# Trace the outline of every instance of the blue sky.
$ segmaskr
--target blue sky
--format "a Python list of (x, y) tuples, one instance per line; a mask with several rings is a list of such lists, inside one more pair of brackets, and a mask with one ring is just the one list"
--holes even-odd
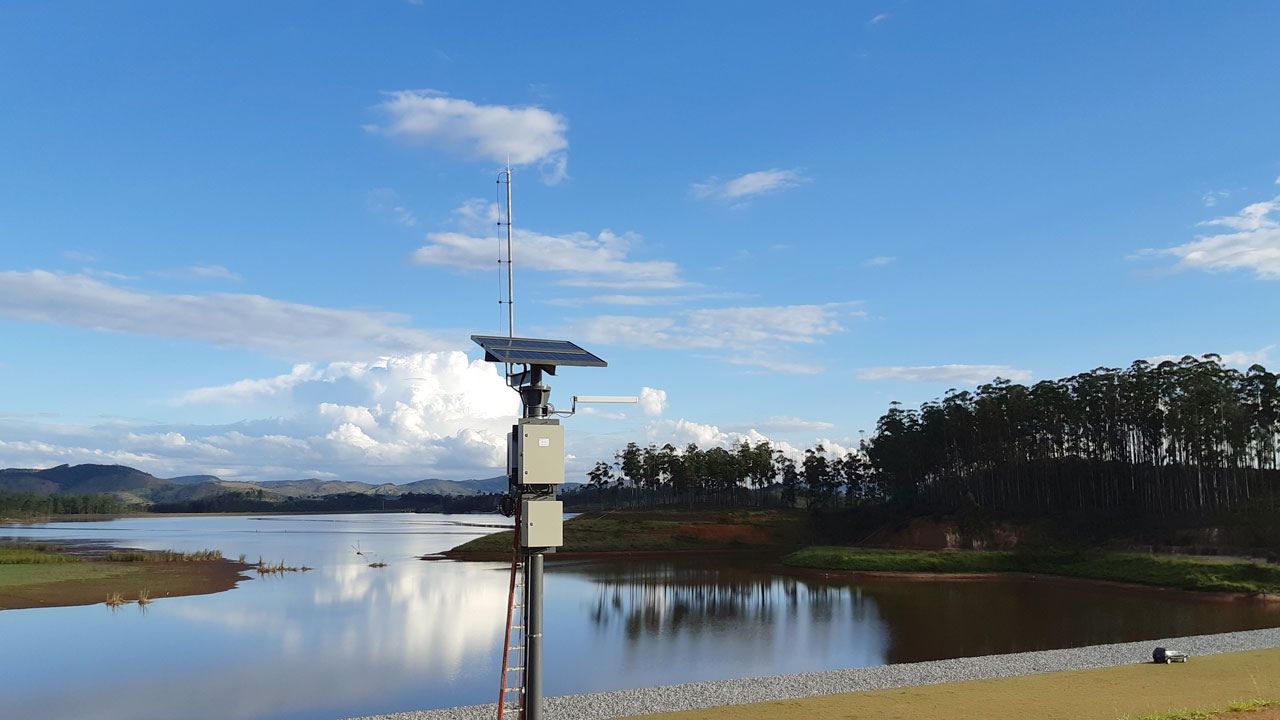
[(506, 153), (515, 163), (516, 334), (573, 339), (610, 361), (609, 369), (568, 369), (553, 381), (553, 403), (566, 408), (574, 394), (642, 394), (640, 406), (603, 406), (569, 420), (569, 472), (578, 474), (628, 441), (705, 445), (765, 437), (789, 447), (852, 448), (893, 400), (911, 405), (1003, 376), (1027, 383), (1150, 357), (1217, 352), (1231, 365), (1280, 364), (1280, 124), (1280, 6), (1274, 4), (899, 2), (561, 4), (552, 9), (497, 3), (31, 3), (0, 6), (0, 134), (0, 466), (44, 467), (67, 462), (120, 462), (163, 476), (199, 473), (258, 480), (314, 476), (373, 481), (496, 475), (516, 399), (467, 339), (471, 333), (504, 333), (493, 200)]

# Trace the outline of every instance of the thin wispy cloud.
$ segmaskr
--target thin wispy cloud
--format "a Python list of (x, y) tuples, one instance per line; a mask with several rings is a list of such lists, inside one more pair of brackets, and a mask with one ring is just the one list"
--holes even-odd
[(703, 294), (671, 295), (643, 295), (621, 294), (602, 295), (580, 298), (558, 298), (546, 301), (550, 305), (569, 307), (578, 307), (596, 305), (640, 306), (657, 306), (680, 305), (712, 299), (730, 299), (747, 297), (746, 293), (705, 293)]
[(441, 340), (425, 331), (404, 327), (409, 317), (398, 313), (344, 310), (293, 303), (256, 295), (224, 293), (201, 295), (153, 293), (124, 288), (82, 275), (71, 275), (37, 270), (28, 272), (0, 271), (0, 315), (35, 322), (138, 335), (198, 339), (220, 346), (248, 348), (283, 357), (303, 360), (341, 358), (363, 353), (418, 351), (446, 346)]
[(1030, 370), (1019, 369), (1006, 365), (976, 365), (951, 364), (936, 366), (895, 366), (864, 369), (858, 373), (858, 378), (865, 380), (892, 380), (922, 382), (977, 384), (987, 383), (998, 377), (1020, 382), (1028, 380), (1033, 376)]
[(1173, 268), (1177, 270), (1201, 270), (1209, 272), (1252, 270), (1257, 278), (1264, 280), (1280, 280), (1280, 217), (1280, 196), (1268, 201), (1251, 204), (1235, 214), (1201, 222), (1199, 226), (1221, 228), (1229, 232), (1200, 236), (1193, 242), (1156, 251), (1148, 250), (1142, 254), (1171, 255), (1180, 259)]
[(842, 321), (848, 318), (865, 317), (865, 312), (853, 309), (856, 303), (831, 303), (818, 305), (766, 306), (684, 310), (667, 316), (648, 317), (621, 315), (600, 315), (571, 322), (564, 332), (587, 342), (609, 345), (671, 349), (725, 350), (715, 358), (721, 361), (782, 372), (803, 374), (821, 372), (821, 366), (794, 360), (790, 355), (793, 346), (817, 343), (824, 337), (846, 331)]
[(364, 126), (367, 131), (416, 143), (430, 145), (463, 158), (505, 162), (509, 154), (512, 163), (517, 166), (536, 165), (541, 169), (543, 180), (549, 184), (557, 183), (565, 177), (567, 164), (567, 122), (564, 116), (533, 106), (481, 105), (432, 90), (405, 90), (386, 93), (389, 98), (375, 108), (387, 118), (385, 124)]
[(730, 201), (740, 201), (794, 187), (809, 181), (799, 169), (772, 169), (749, 173), (726, 181), (717, 177), (713, 177), (701, 183), (691, 184), (691, 193), (698, 198), (709, 198)]
[(884, 256), (877, 256), (864, 260), (861, 264), (865, 267), (878, 267), (890, 264), (896, 260), (896, 257)]
[(96, 261), (96, 257), (91, 254), (75, 250), (68, 250), (61, 253), (64, 258), (77, 262), (84, 263), (91, 263)]
[(1218, 190), (1206, 192), (1202, 197), (1202, 201), (1205, 207), (1215, 207), (1221, 201), (1230, 197), (1230, 191)]
[(389, 188), (378, 188), (367, 192), (366, 197), (366, 208), (373, 214), (387, 217), (403, 227), (411, 228), (417, 225), (418, 219), (412, 211), (408, 210), (396, 192)]
[(876, 25), (886, 20), (890, 17), (888, 13), (882, 13), (876, 15), (868, 21), (868, 25)]

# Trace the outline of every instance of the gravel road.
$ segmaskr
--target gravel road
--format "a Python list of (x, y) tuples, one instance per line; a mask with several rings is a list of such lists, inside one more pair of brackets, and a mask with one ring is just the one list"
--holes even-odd
[[(1062, 649), (755, 678), (750, 678), (546, 698), (544, 707), (547, 716), (561, 720), (600, 720), (638, 715), (860, 691), (1106, 667), (1151, 661), (1151, 652), (1157, 645), (1187, 651), (1193, 663), (1196, 656), (1280, 647), (1280, 628), (1270, 629)], [(360, 720), (492, 720), (496, 715), (496, 704), (471, 706), (373, 716)]]

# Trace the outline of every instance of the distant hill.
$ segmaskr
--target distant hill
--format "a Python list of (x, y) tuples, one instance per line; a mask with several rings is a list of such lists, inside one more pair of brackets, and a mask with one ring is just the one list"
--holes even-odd
[(467, 496), (506, 491), (506, 476), (459, 481), (430, 478), (403, 484), (386, 483), (376, 484), (354, 481), (308, 479), (252, 482), (221, 479), (212, 475), (193, 475), (164, 479), (126, 466), (86, 464), (76, 466), (64, 465), (42, 470), (17, 468), (0, 470), (0, 491), (17, 492), (34, 492), (41, 495), (62, 494), (112, 494), (130, 503), (176, 503), (204, 499), (228, 492), (249, 492), (266, 501), (323, 497), (331, 495), (360, 494), (394, 497), (407, 493), (459, 496)]
[(217, 476), (209, 475), (190, 475), (171, 478), (167, 478), (170, 482), (180, 484), (190, 484), (206, 482), (213, 482), (221, 480)]

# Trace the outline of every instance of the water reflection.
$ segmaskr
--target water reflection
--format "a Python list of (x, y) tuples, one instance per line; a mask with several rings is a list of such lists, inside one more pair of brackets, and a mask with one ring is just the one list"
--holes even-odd
[[(0, 543), (13, 536), (50, 540), (88, 538), (127, 546), (188, 551), (210, 548), (317, 568), (313, 572), (255, 578), (224, 594), (156, 600), (143, 615), (133, 605), (113, 614), (102, 605), (0, 612), (0, 712), (4, 717), (255, 718), (336, 718), (487, 702), (495, 695), (508, 577), (503, 563), (421, 562), (416, 556), (441, 551), (491, 529), (460, 526), (457, 522), (501, 522), (501, 518), (391, 515), (269, 518), (171, 518), (0, 529)], [(551, 695), (1173, 636), (1280, 625), (1280, 606), (1208, 602), (1195, 596), (1026, 579), (982, 583), (889, 581), (851, 583), (831, 576), (789, 573), (761, 558), (660, 561), (577, 561), (560, 558), (548, 564), (546, 615), (546, 692)], [(369, 552), (389, 566), (370, 569)]]
[[(498, 563), (424, 563), (415, 557), (460, 543), (454, 526), (410, 517), (408, 521), (361, 519), (355, 524), (336, 522), (331, 516), (312, 523), (265, 524), (239, 519), (215, 530), (221, 537), (157, 525), (149, 538), (137, 520), (122, 529), (120, 544), (214, 547), (314, 566), (316, 571), (254, 578), (231, 592), (208, 596), (161, 599), (150, 606), (145, 617), (135, 612), (109, 613), (103, 606), (0, 612), (0, 645), (24, 651), (0, 657), (0, 697), (4, 697), (4, 717), (257, 718), (343, 717), (486, 701), (495, 681), (506, 600), (506, 570)], [(372, 568), (349, 548), (353, 534), (388, 567)]]

